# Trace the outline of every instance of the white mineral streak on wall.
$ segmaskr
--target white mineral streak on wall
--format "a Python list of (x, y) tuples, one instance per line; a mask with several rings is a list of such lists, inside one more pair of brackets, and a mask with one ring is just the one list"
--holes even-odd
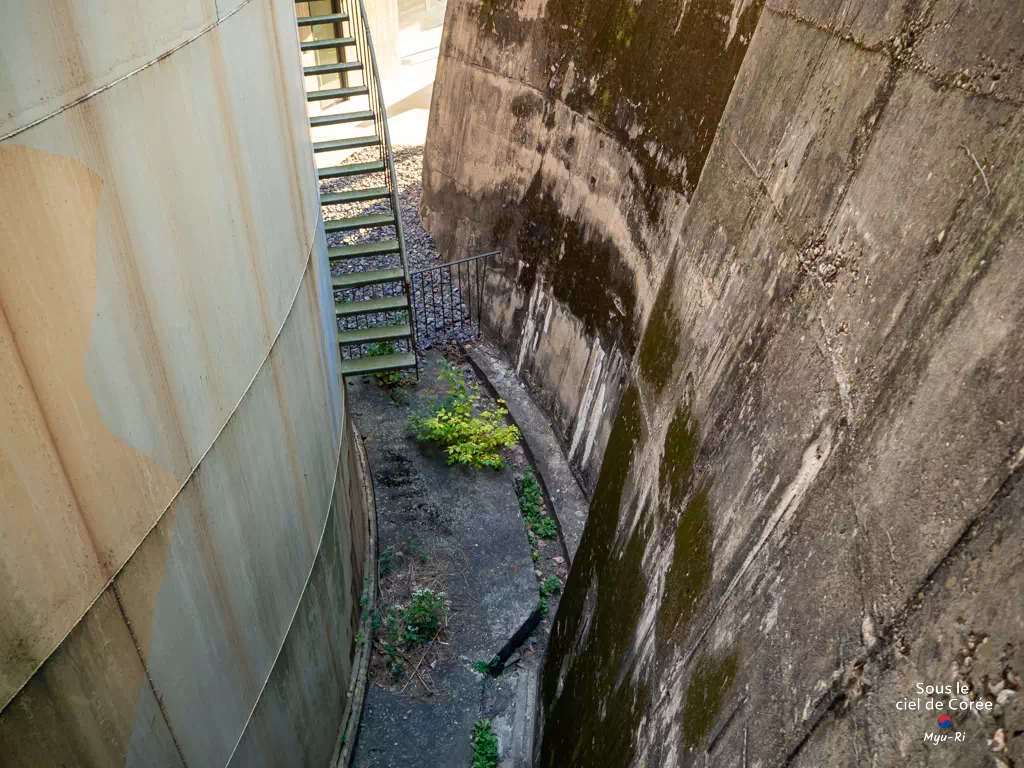
[(569, 455), (570, 459), (574, 458), (580, 445), (582, 436), (587, 425), (587, 421), (591, 412), (590, 408), (595, 389), (600, 379), (604, 358), (604, 351), (596, 337), (592, 342), (588, 369), (587, 381), (582, 400), (576, 415), (576, 424), (570, 447)]

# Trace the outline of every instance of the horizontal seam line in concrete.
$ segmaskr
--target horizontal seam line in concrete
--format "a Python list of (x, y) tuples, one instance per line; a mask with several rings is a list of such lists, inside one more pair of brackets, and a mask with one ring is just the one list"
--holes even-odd
[(609, 138), (618, 142), (617, 137), (603, 125), (591, 116), (577, 110), (558, 97), (548, 94), (536, 86), (521, 79), (510, 76), (471, 60), (446, 53), (445, 57), (457, 62), (480, 70), (510, 82), (516, 83), (537, 93), (544, 99), (548, 99), (565, 107), (568, 111), (586, 121), (591, 123), (602, 133)]
[(320, 535), (316, 551), (311, 561), (309, 569), (301, 591), (272, 663), (269, 668), (266, 678), (255, 699), (251, 710), (241, 729), (235, 745), (224, 766), (229, 766), (249, 726), (268, 685), (292, 630), (297, 615), (312, 578), (313, 572), (321, 555), (323, 544), (331, 518), (337, 491), (337, 480), (341, 459), (341, 450), (345, 436), (344, 423), (345, 413), (343, 409), (341, 427), (339, 431), (339, 439), (331, 494), (323, 528)]
[(176, 502), (222, 434), (251, 390), (252, 386), (266, 365), (293, 311), (306, 274), (309, 270), (317, 241), (316, 231), (319, 226), (320, 218), (319, 213), (311, 237), (310, 249), (287, 312), (270, 345), (263, 359), (241, 395), (208, 447), (203, 452), (164, 509), (121, 564), (115, 570), (78, 618), (74, 621), (56, 644), (33, 669), (26, 679), (0, 707), (0, 715), (10, 705), (51, 657), (64, 643), (70, 635), (92, 609), (101, 596), (106, 592), (163, 519), (168, 511)]
[(218, 18), (210, 24), (191, 37), (131, 71), (100, 87), (19, 128), (15, 129), (0, 137), (0, 141), (4, 141), (32, 128), (72, 108), (134, 76), (147, 69), (197, 40), (237, 13), (249, 4), (252, 0), (244, 0), (241, 4), (223, 16)]
[[(831, 38), (851, 45), (859, 50), (880, 55), (893, 63), (897, 63), (897, 58), (891, 55), (883, 44), (868, 44), (848, 32), (844, 32), (838, 27), (789, 10), (766, 5), (765, 9), (779, 18), (801, 24), (824, 34)], [(1024, 106), (1024, 101), (1007, 94), (989, 94), (951, 82), (945, 78), (951, 77), (952, 73), (936, 73), (916, 61), (908, 60), (905, 65), (906, 70), (921, 75), (935, 85), (959, 91), (972, 97), (1020, 106)]]

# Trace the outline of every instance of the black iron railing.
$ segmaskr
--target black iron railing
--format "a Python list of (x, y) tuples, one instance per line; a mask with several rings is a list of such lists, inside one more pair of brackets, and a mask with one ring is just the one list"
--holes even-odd
[(410, 275), (413, 301), (412, 306), (413, 324), (416, 336), (421, 339), (457, 338), (466, 339), (479, 336), (487, 269), (500, 255), (499, 250), (448, 263), (412, 271)]

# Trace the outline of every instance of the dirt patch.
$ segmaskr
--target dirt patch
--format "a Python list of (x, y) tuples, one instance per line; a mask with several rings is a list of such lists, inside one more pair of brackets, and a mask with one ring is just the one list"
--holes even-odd
[[(373, 654), (370, 665), (370, 679), (373, 685), (421, 699), (447, 695), (445, 683), (433, 674), (439, 664), (451, 662), (456, 658), (454, 624), (462, 607), (450, 599), (449, 581), (467, 567), (463, 556), (461, 569), (452, 553), (428, 548), (412, 537), (397, 546), (391, 545), (381, 551), (378, 562), (380, 593), (379, 608), (375, 610), (373, 620)], [(415, 595), (425, 591), (435, 594), (444, 607), (438, 614), (438, 623), (432, 634), (409, 640), (409, 614), (413, 607)]]

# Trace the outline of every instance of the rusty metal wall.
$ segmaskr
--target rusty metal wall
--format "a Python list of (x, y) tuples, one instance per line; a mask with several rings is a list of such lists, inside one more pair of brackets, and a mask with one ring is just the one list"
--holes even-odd
[(49, 0), (29, 5), (0, 1), (0, 397), (0, 765), (227, 765), (327, 763), (344, 704), (366, 547), (366, 511), (353, 489), (355, 469), (334, 341), (333, 310), (291, 0), (191, 0), (171, 6), (151, 0)]

